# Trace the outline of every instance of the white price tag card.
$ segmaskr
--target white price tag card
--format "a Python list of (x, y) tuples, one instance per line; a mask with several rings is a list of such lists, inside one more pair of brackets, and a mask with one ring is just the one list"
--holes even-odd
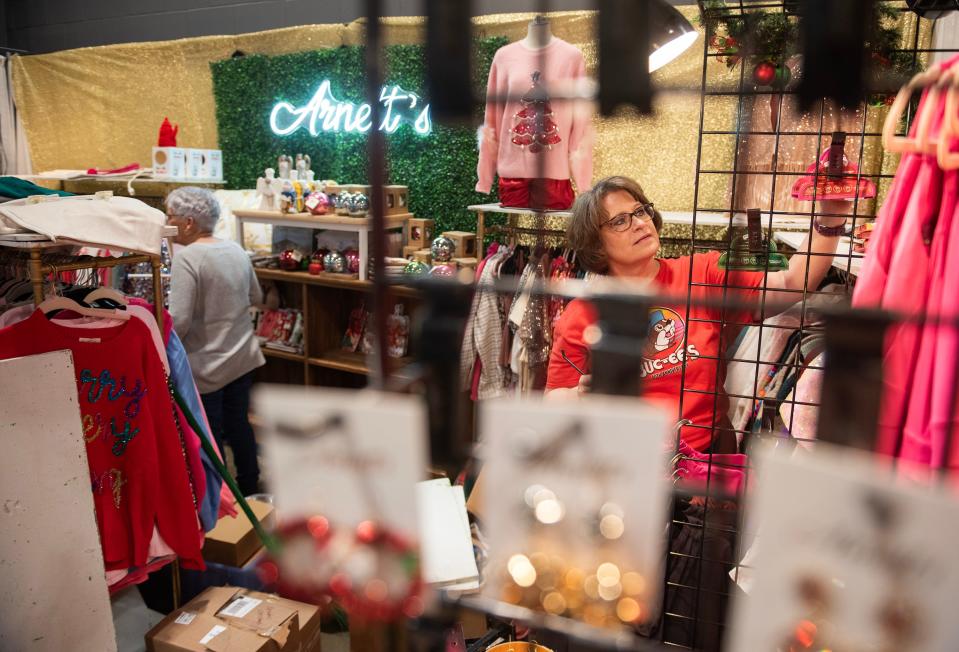
[(908, 650), (912, 652), (954, 652), (959, 649), (959, 630), (956, 626), (955, 599), (959, 592), (959, 565), (955, 559), (959, 536), (959, 502), (951, 495), (899, 484), (889, 468), (881, 465), (876, 457), (860, 452), (818, 444), (815, 450), (791, 458), (780, 451), (759, 456), (759, 483), (746, 510), (757, 529), (750, 594), (735, 602), (728, 650)]
[(262, 603), (262, 600), (257, 599), (246, 596), (243, 596), (238, 598), (226, 607), (220, 611), (219, 615), (238, 618), (242, 618), (251, 612), (257, 606)]
[(662, 579), (669, 485), (668, 458), (669, 420), (664, 412), (638, 399), (591, 396), (575, 402), (525, 401), (493, 401), (484, 403), (481, 424), (483, 429), (486, 520), (490, 549), (484, 592), (487, 597), (553, 616), (583, 622), (592, 626), (618, 630), (655, 616)]
[(256, 390), (254, 402), (256, 414), (264, 421), (261, 442), (278, 512), (284, 521), (321, 515), (337, 528), (352, 528), (364, 521), (375, 520), (411, 541), (418, 540), (415, 484), (423, 478), (427, 464), (425, 436), (427, 426), (425, 408), (420, 397), (367, 391), (265, 386)]
[(183, 612), (173, 621), (177, 624), (188, 625), (195, 620), (197, 614), (192, 612)]
[(205, 645), (217, 636), (226, 631), (227, 627), (220, 625), (214, 625), (209, 631), (206, 635), (199, 640), (200, 645)]

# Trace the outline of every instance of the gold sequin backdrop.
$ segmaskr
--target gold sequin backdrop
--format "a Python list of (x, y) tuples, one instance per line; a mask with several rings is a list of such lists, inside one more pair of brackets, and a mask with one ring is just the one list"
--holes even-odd
[[(165, 115), (180, 126), (177, 142), (186, 147), (214, 148), (218, 146), (210, 62), (227, 58), (238, 49), (250, 54), (276, 55), (306, 50), (363, 44), (363, 22), (357, 20), (350, 24), (312, 25), (233, 36), (219, 36), (85, 48), (13, 59), (14, 94), (28, 135), (35, 171), (59, 168), (116, 167), (132, 162), (148, 163), (160, 123)], [(609, 119), (597, 118), (594, 154), (594, 178), (620, 173), (637, 178), (662, 210), (689, 210), (692, 206), (698, 136), (703, 43), (701, 39), (677, 59), (653, 75), (656, 85), (666, 88), (686, 88), (687, 92), (660, 93), (654, 104), (655, 113), (649, 117), (625, 113)], [(554, 34), (582, 49), (591, 75), (596, 73), (595, 12), (556, 12), (550, 16)], [(474, 20), (478, 37), (504, 36), (513, 41), (523, 37), (532, 13), (485, 16)], [(421, 43), (424, 39), (423, 18), (385, 18), (385, 36), (388, 44)], [(709, 81), (720, 83), (738, 78), (720, 65), (710, 66)], [(732, 162), (732, 147), (718, 143), (709, 160)], [(692, 21), (699, 11), (693, 6), (679, 8)], [(730, 128), (736, 112), (730, 111), (721, 128)]]

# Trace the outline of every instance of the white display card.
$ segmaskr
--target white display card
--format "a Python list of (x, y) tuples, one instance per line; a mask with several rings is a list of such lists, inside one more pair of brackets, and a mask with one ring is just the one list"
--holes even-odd
[[(636, 398), (588, 396), (579, 401), (507, 400), (482, 403), (481, 423), (485, 462), (483, 487), (490, 560), (484, 572), (484, 596), (569, 621), (574, 620), (614, 630), (622, 627), (615, 614), (634, 615), (638, 622), (656, 614), (661, 589), (669, 487), (669, 419), (663, 411)], [(587, 585), (598, 577), (603, 578), (602, 600), (584, 621), (575, 608), (579, 584)], [(607, 616), (600, 617), (596, 609), (607, 609)], [(576, 582), (580, 573), (585, 582)]]
[(77, 650), (116, 651), (117, 645), (98, 531), (71, 351), (56, 351), (38, 355), (0, 361), (0, 440), (6, 445), (0, 464), (0, 640), (2, 651)]
[(284, 521), (322, 515), (337, 527), (354, 527), (365, 520), (374, 520), (413, 541), (418, 537), (416, 483), (424, 478), (427, 467), (426, 435), (427, 427), (425, 408), (420, 397), (364, 391), (267, 385), (257, 389), (254, 398), (254, 410), (263, 423), (260, 433), (266, 469), (275, 498), (278, 517)]
[(424, 581), (433, 585), (447, 587), (478, 586), (478, 571), (473, 550), (471, 534), (462, 486), (451, 486), (448, 477), (420, 482), (416, 486), (418, 506), (421, 548)]
[(959, 649), (959, 628), (956, 624), (955, 601), (959, 593), (959, 499), (938, 491), (903, 486), (877, 458), (861, 452), (818, 444), (815, 450), (790, 457), (781, 451), (759, 456), (759, 483), (746, 508), (758, 531), (750, 594), (735, 603), (727, 650), (780, 650), (791, 649), (868, 651), (953, 652)]

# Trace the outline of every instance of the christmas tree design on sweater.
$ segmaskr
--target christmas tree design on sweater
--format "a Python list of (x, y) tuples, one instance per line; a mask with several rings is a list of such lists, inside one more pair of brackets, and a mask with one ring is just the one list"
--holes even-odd
[(562, 141), (556, 124), (552, 118), (553, 112), (550, 105), (550, 101), (540, 81), (541, 75), (539, 71), (534, 71), (531, 75), (532, 81), (530, 89), (522, 98), (523, 108), (513, 116), (514, 123), (510, 130), (513, 145), (523, 148), (534, 154), (538, 154), (551, 148)]

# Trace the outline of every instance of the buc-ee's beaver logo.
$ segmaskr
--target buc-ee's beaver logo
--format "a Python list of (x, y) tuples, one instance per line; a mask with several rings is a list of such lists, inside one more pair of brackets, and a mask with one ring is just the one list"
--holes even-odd
[(684, 359), (694, 360), (701, 355), (693, 344), (685, 345), (686, 327), (685, 323), (678, 313), (666, 307), (657, 307), (650, 310), (647, 336), (644, 351), (643, 377), (649, 376), (653, 378), (679, 372)]

